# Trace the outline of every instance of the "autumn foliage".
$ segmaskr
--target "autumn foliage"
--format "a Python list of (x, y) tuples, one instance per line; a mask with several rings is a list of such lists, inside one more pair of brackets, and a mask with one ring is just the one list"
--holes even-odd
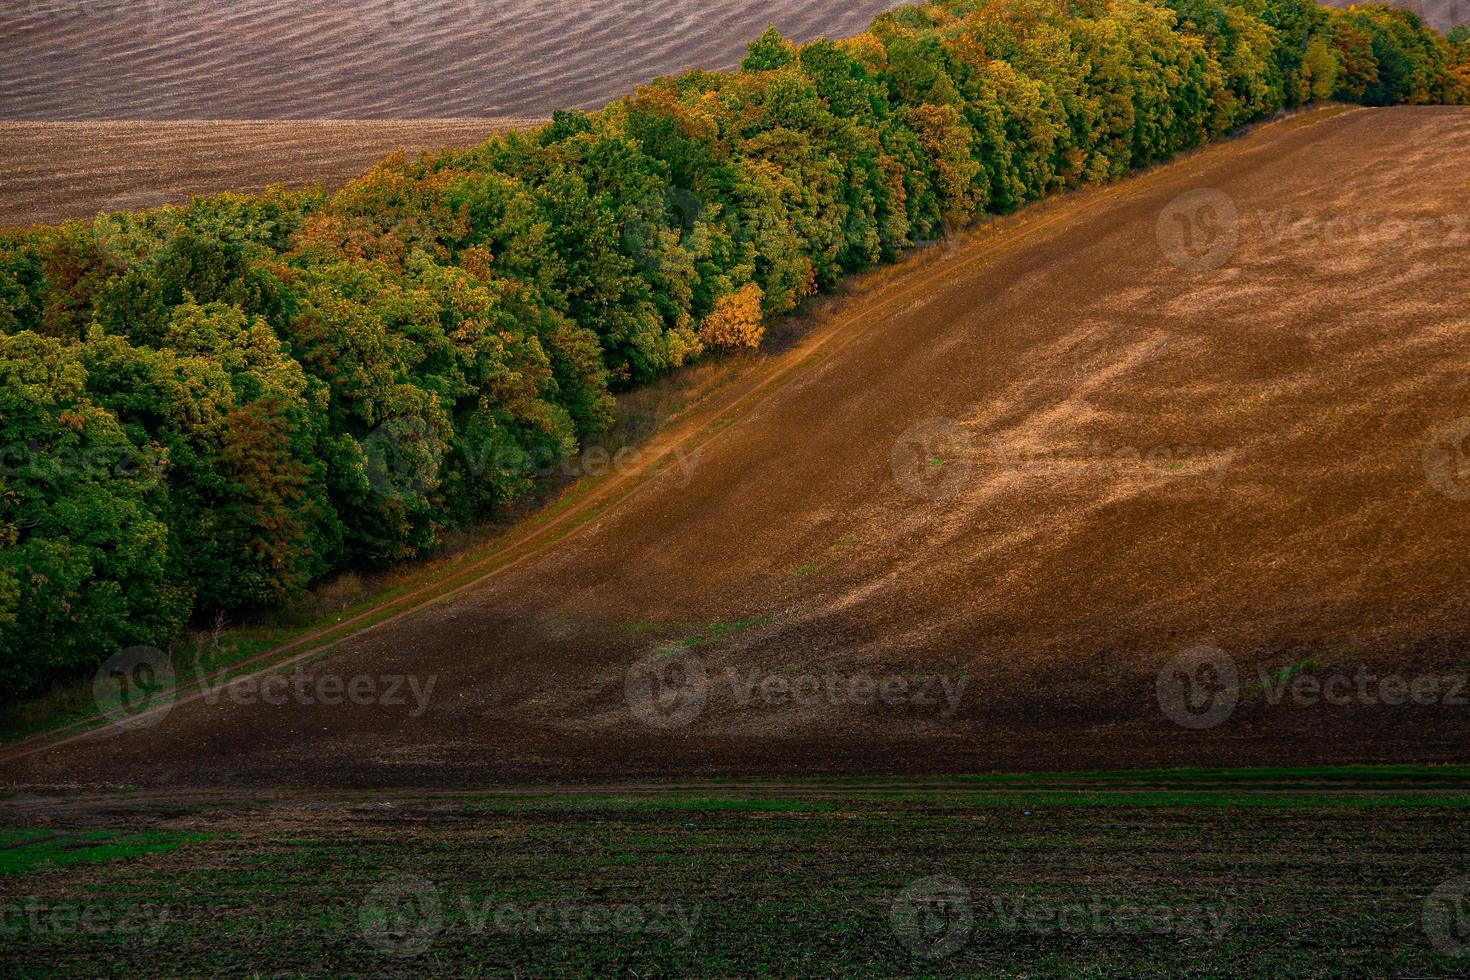
[(794, 46), (772, 29), (754, 43), (741, 70), (661, 79), (596, 113), (563, 112), (538, 130), (502, 135), (481, 146), (412, 160), (395, 156), (332, 196), (315, 191), (202, 197), (182, 206), (0, 234), (0, 697), (14, 697), (51, 678), (85, 672), (123, 645), (169, 643), (188, 621), (278, 607), (333, 570), (406, 559), (433, 550), (448, 529), (493, 517), (537, 487), (547, 467), (612, 422), (615, 395), (716, 350), (757, 347), (766, 323), (843, 278), (990, 213), (1008, 212), (1050, 193), (1116, 178), (1268, 114), (1326, 97), (1376, 104), (1466, 101), (1470, 44), (1428, 31), (1412, 13), (1375, 4), (1334, 11), (1304, 0), (941, 0), (884, 13), (859, 37)]
[(757, 348), (764, 333), (761, 308), (762, 294), (760, 288), (752, 283), (716, 301), (714, 309), (701, 324), (699, 337), (706, 347), (716, 349)]

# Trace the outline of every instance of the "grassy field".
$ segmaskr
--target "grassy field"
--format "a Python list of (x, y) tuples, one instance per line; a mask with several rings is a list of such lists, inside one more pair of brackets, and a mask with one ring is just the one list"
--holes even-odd
[(836, 974), (849, 975), (1445, 975), (1465, 969), (1453, 918), (1454, 878), (1470, 867), (1470, 769), (1397, 769), (1192, 771), (888, 782), (710, 783), (674, 788), (327, 797), (282, 791), (254, 798), (123, 793), (108, 797), (14, 797), (0, 802), (0, 923), (7, 949), (1, 971), (18, 975), (224, 972), (441, 975), (487, 972), (540, 975)]

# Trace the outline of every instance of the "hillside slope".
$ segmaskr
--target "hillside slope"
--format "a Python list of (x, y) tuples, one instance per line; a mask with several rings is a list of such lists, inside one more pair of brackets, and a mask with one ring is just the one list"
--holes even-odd
[[(725, 419), (676, 466), (560, 543), (492, 578), (468, 595), (351, 639), (307, 672), (345, 677), (407, 674), (434, 686), (421, 711), (375, 705), (180, 703), (156, 725), (14, 759), (1, 770), (8, 781), (443, 784), (725, 772), (906, 771), (1162, 764), (1464, 759), (1470, 726), (1460, 705), (1269, 704), (1257, 678), (1310, 659), (1318, 670), (1438, 677), (1462, 670), (1470, 620), (1470, 489), (1460, 464), (1470, 411), (1464, 359), (1470, 328), (1459, 286), (1470, 272), (1470, 225), (1462, 209), (1470, 110), (1423, 107), (1310, 112), (1108, 188), (1083, 192), (1030, 211), (879, 281), (751, 377), (805, 365), (757, 404)], [(1240, 704), (1214, 728), (1186, 729), (1162, 711), (1156, 680), (1171, 659), (1202, 643), (1224, 652), (1240, 670)], [(798, 679), (901, 679), (908, 693), (894, 699), (791, 695)], [(672, 701), (644, 697), (667, 666)]]

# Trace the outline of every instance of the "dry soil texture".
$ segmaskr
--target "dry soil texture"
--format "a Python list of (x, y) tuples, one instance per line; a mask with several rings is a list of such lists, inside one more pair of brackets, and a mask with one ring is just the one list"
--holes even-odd
[[(351, 638), (262, 703), (251, 691), (180, 703), (153, 726), (84, 740), (4, 763), (9, 781), (452, 785), (686, 774), (1061, 769), (1116, 766), (1464, 760), (1470, 753), (1463, 677), (1470, 626), (1470, 469), (1463, 454), (1470, 427), (1467, 176), (1470, 111), (1449, 107), (1306, 113), (1114, 186), (1072, 195), (955, 242), (862, 291), (785, 350), (750, 368), (745, 403), (697, 411), (660, 446), (682, 439), (674, 465), (554, 544), (488, 579), (467, 594)], [(1328, 685), (1334, 704), (1307, 688), (1277, 697), (1271, 678), (1294, 671)], [(1211, 663), (1174, 660), (1204, 644)]]
[(894, 0), (350, 0), (304, 4), (291, 0), (0, 0), (0, 119), (59, 120), (144, 119), (332, 119), (543, 116), (558, 108), (600, 106), (643, 82), (690, 68), (730, 68), (739, 63), (747, 43), (773, 22), (795, 40), (857, 33)]
[(0, 800), (0, 898), (6, 976), (511, 976), (1174, 977), (1464, 976), (1467, 949), (1453, 915), (1470, 852), (1464, 794), (1252, 793), (1239, 784), (1214, 792), (1011, 789), (990, 793), (982, 780), (972, 786), (765, 787), (730, 783), (665, 794), (620, 788), (608, 794), (375, 796), (367, 799), (291, 793), (258, 800), (135, 792), (89, 799), (51, 796)]
[(338, 186), (364, 173), (376, 161), (394, 151), (410, 152), (478, 144), (497, 131), (531, 125), (534, 120), (508, 119), (443, 120), (148, 122), (0, 122), (0, 226), (52, 223), (69, 218), (87, 218), (99, 212), (187, 202), (191, 195), (226, 191), (253, 192), (273, 184)]

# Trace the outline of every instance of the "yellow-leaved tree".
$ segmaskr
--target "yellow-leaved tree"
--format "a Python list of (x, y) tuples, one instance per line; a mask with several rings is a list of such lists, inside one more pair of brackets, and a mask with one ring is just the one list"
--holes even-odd
[(764, 328), (761, 306), (763, 294), (759, 286), (751, 282), (735, 293), (723, 296), (717, 301), (713, 310), (701, 323), (699, 334), (701, 341), (709, 348), (735, 349), (757, 347), (762, 339)]

